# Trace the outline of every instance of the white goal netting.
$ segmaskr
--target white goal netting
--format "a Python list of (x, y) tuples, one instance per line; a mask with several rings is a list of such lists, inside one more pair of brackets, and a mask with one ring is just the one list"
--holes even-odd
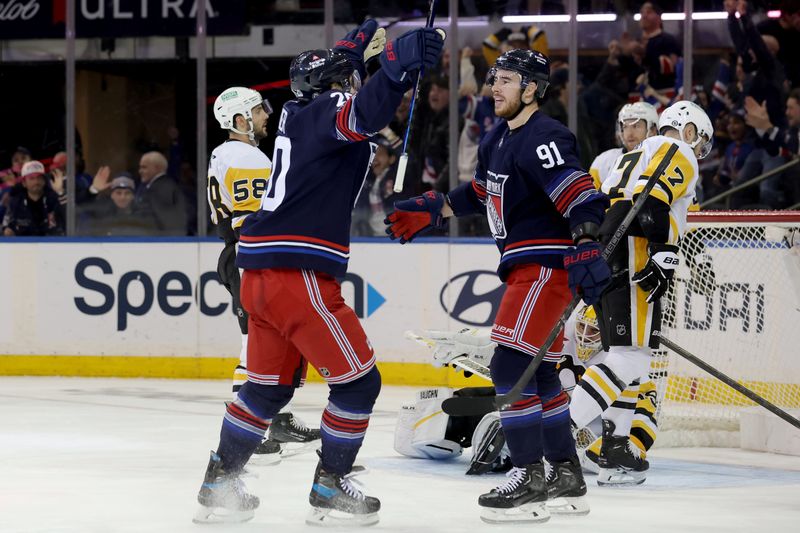
[[(671, 290), (664, 298), (663, 334), (711, 365), (782, 408), (800, 408), (800, 351), (795, 333), (800, 334), (800, 213), (774, 212), (721, 212), (690, 215), (689, 229), (681, 244), (682, 262)], [(658, 418), (660, 433), (656, 443), (660, 446), (739, 446), (739, 413), (756, 404), (674, 353), (659, 352), (653, 364), (660, 400)]]

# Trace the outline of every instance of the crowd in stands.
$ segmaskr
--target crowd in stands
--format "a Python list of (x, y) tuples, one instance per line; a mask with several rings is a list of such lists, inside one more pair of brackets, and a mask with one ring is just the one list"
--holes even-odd
[[(786, 165), (800, 155), (800, 0), (782, 1), (779, 18), (769, 18), (743, 0), (720, 0), (712, 3), (728, 12), (727, 28), (733, 45), (728, 52), (719, 54), (711, 68), (694, 66), (692, 91), (684, 89), (682, 40), (664, 30), (661, 7), (676, 8), (648, 0), (639, 6), (638, 32), (622, 34), (608, 43), (608, 54), (591, 78), (582, 75), (578, 87), (578, 140), (582, 163), (587, 168), (596, 155), (620, 143), (615, 127), (617, 111), (628, 102), (644, 100), (662, 109), (687, 95), (706, 109), (715, 126), (714, 153), (702, 161), (700, 203), (765, 173), (775, 171), (771, 176), (704, 209), (795, 209), (800, 201), (800, 165)], [(383, 219), (395, 200), (414, 196), (431, 189), (444, 192), (450, 189), (450, 164), (457, 165), (458, 181), (470, 181), (476, 160), (478, 143), (496, 123), (491, 95), (484, 82), (489, 67), (502, 52), (512, 48), (530, 48), (550, 55), (547, 33), (534, 25), (519, 27), (502, 27), (471, 47), (464, 47), (456, 59), (445, 53), (439, 67), (426, 73), (412, 124), (406, 184), (402, 194), (392, 190), (408, 120), (409, 92), (390, 125), (377, 136), (378, 149), (353, 216), (353, 234), (363, 236), (384, 235)], [(142, 153), (137, 173), (101, 166), (88, 174), (78, 152), (75, 182), (78, 234), (100, 236), (135, 235), (192, 235), (197, 227), (196, 171), (182, 158), (178, 131), (173, 128), (169, 132), (170, 144), (162, 150)], [(0, 172), (0, 212), (4, 235), (64, 235), (66, 194), (66, 154), (62, 152), (35, 161), (30, 151), (20, 146), (13, 154), (10, 168)], [(551, 83), (540, 110), (566, 124), (569, 117), (568, 65), (556, 54), (551, 56)], [(451, 91), (458, 91), (458, 161), (449, 160), (449, 111)], [(487, 235), (484, 221), (460, 221), (460, 235)], [(450, 60), (458, 61), (459, 80), (449, 80)], [(553, 2), (540, 2), (539, 12), (547, 12)]]

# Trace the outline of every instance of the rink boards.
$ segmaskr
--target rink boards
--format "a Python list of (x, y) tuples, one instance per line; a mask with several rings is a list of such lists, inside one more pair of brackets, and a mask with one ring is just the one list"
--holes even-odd
[[(215, 273), (222, 242), (181, 239), (108, 241), (73, 239), (53, 241), (31, 239), (14, 241), (0, 247), (0, 277), (5, 304), (0, 309), (0, 375), (46, 375), (207, 378), (228, 377), (238, 356), (241, 337), (228, 295)], [(490, 326), (503, 289), (494, 272), (499, 255), (493, 243), (477, 239), (451, 246), (442, 238), (405, 246), (382, 240), (352, 243), (349, 273), (342, 283), (345, 300), (356, 311), (376, 351), (386, 382), (444, 385), (460, 382), (452, 372), (430, 366), (428, 350), (404, 338), (403, 332), (410, 329), (454, 329)]]
[[(0, 307), (0, 375), (47, 375), (206, 378), (226, 378), (235, 364), (241, 340), (228, 295), (216, 276), (217, 259), (222, 246), (219, 241), (185, 239), (105, 241), (81, 239), (42, 240), (6, 240), (0, 251), (0, 277), (5, 304)], [(399, 384), (459, 385), (467, 381), (450, 371), (432, 367), (428, 350), (404, 338), (404, 331), (418, 328), (455, 330), (467, 327), (489, 328), (504, 290), (494, 272), (500, 254), (489, 240), (462, 240), (430, 239), (403, 246), (381, 239), (352, 243), (349, 274), (341, 281), (346, 301), (356, 311), (375, 349), (385, 382)], [(757, 282), (764, 285), (763, 307), (728, 321), (726, 332), (715, 318), (703, 336), (722, 342), (735, 339), (735, 332), (750, 325), (764, 324), (758, 333), (769, 340), (770, 351), (792, 353), (792, 337), (774, 329), (785, 324), (773, 317), (796, 313), (798, 309), (776, 309), (774, 292), (788, 289), (779, 278), (741, 268), (750, 261), (735, 261), (729, 272), (719, 271), (720, 280), (732, 285)], [(800, 376), (800, 361), (790, 356), (779, 365), (764, 365), (785, 376)], [(771, 373), (752, 376), (767, 385), (784, 380)], [(696, 332), (686, 331), (675, 340), (688, 341)], [(717, 311), (718, 303), (692, 307)], [(706, 379), (686, 369), (689, 379)], [(764, 252), (740, 250), (739, 254)], [(728, 359), (737, 355), (726, 351)], [(679, 302), (678, 309), (688, 308)]]

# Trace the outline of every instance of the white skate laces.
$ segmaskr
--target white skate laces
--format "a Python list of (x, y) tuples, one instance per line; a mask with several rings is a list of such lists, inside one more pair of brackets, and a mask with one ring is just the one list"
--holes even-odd
[(299, 431), (303, 432), (307, 432), (308, 428), (302, 420), (292, 414), (289, 418), (290, 419), (290, 423), (293, 427)]
[(635, 458), (640, 459), (642, 456), (642, 450), (629, 439), (628, 438), (627, 445), (628, 450)]
[(498, 486), (495, 490), (500, 493), (505, 494), (512, 492), (522, 484), (526, 476), (526, 472), (524, 468), (514, 467), (505, 475), (509, 478), (503, 485)]
[(357, 486), (364, 487), (364, 484), (354, 478), (356, 476), (363, 473), (363, 471), (355, 472), (351, 472), (340, 478), (340, 487), (346, 494), (356, 499), (361, 501), (365, 500), (365, 495)]

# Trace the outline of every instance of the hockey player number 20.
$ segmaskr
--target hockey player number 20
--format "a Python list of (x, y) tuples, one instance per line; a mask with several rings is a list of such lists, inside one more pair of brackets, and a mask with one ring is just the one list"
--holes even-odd
[(548, 144), (542, 144), (537, 147), (536, 152), (540, 160), (545, 161), (542, 165), (544, 169), (550, 169), (557, 165), (563, 165), (564, 161), (554, 141), (552, 141)]
[(283, 202), (286, 191), (286, 176), (288, 172), (290, 164), (291, 141), (288, 137), (278, 136), (275, 141), (273, 158), (274, 164), (273, 177), (270, 181), (270, 187), (268, 192), (263, 196), (261, 206), (263, 210), (270, 211), (274, 211)]

